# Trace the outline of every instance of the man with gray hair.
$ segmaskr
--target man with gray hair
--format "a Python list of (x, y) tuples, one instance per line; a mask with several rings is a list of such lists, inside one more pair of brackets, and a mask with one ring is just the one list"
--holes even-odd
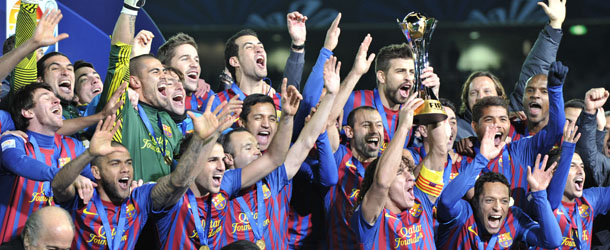
[(70, 249), (73, 238), (75, 234), (74, 224), (69, 214), (62, 208), (54, 206), (48, 206), (36, 211), (30, 215), (25, 224), (24, 230), (21, 235), (15, 239), (0, 246), (0, 250), (25, 249)]

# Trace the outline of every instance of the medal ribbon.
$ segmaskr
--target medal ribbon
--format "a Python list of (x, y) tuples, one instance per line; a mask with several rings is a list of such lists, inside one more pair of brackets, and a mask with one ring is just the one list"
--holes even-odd
[(254, 219), (254, 214), (248, 205), (242, 197), (238, 197), (237, 200), (241, 208), (245, 213), (248, 219), (250, 225), (255, 236), (256, 240), (261, 240), (263, 237), (263, 226), (266, 214), (266, 211), (260, 211), (265, 209), (264, 199), (263, 201), (264, 194), (262, 188), (262, 181), (258, 181), (256, 184), (257, 188), (257, 208), (254, 210), (258, 210), (258, 216), (256, 222)]
[[(485, 245), (483, 241), (480, 238), (478, 234), (475, 234), (475, 240), (477, 241), (478, 247), (479, 250), (493, 250), (496, 244), (498, 235), (497, 233), (491, 237), (486, 248), (484, 247)], [(474, 224), (473, 225), (473, 231), (476, 231), (477, 227), (476, 223)]]
[[(375, 106), (378, 111), (379, 112), (382, 119), (383, 125), (385, 130), (388, 135), (390, 140), (392, 139), (395, 131), (393, 128), (391, 131), (387, 120), (387, 115), (385, 111), (385, 109), (381, 100), (377, 88), (376, 90), (375, 88), (374, 93)], [(396, 122), (392, 124), (396, 125)]]
[[(151, 139), (153, 139), (160, 150), (164, 158), (166, 157), (166, 141), (163, 134), (163, 129), (160, 116), (157, 113), (158, 122), (158, 126), (160, 129), (162, 134), (160, 139), (158, 139), (156, 135), (148, 117), (140, 104), (138, 104), (138, 112), (140, 116), (140, 117), (148, 131), (153, 138)], [(163, 147), (158, 146), (161, 144), (159, 140), (160, 140), (164, 141), (162, 143)]]
[(187, 194), (190, 206), (190, 208), (195, 224), (199, 240), (201, 246), (208, 246), (208, 237), (210, 226), (211, 219), (212, 215), (211, 208), (211, 198), (212, 194), (210, 194), (206, 200), (206, 211), (207, 213), (205, 225), (205, 229), (203, 229), (200, 220), (196, 198), (190, 189), (188, 189)]
[[(572, 220), (572, 218), (566, 209), (563, 205), (562, 203), (560, 206), (561, 210), (569, 223), (570, 223), (571, 226), (573, 221), (576, 224), (577, 228), (577, 234), (579, 234), (575, 237), (573, 237), (573, 239), (578, 249), (582, 249), (582, 243), (579, 238), (583, 236), (582, 222), (580, 218), (580, 213), (578, 209), (578, 202), (574, 202), (574, 215)], [(571, 228), (570, 231), (572, 230)]]
[(98, 192), (94, 192), (93, 197), (94, 203), (96, 207), (97, 212), (102, 221), (103, 226), (106, 239), (109, 249), (113, 250), (115, 249), (119, 249), (125, 223), (126, 217), (125, 219), (126, 209), (126, 201), (121, 206), (119, 217), (119, 221), (117, 227), (115, 227), (116, 237), (112, 237), (112, 229), (108, 220), (107, 213), (106, 215), (105, 207), (102, 202), (97, 193)]

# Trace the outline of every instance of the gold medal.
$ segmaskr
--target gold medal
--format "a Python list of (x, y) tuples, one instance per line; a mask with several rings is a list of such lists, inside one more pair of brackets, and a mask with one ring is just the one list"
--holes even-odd
[(264, 240), (261, 239), (256, 241), (256, 245), (262, 250), (265, 250), (265, 244)]
[(171, 165), (172, 161), (170, 157), (166, 155), (167, 156), (164, 156), (165, 163), (170, 166), (172, 165), (172, 163)]
[(198, 249), (201, 250), (209, 250), (210, 248), (206, 245), (202, 246)]

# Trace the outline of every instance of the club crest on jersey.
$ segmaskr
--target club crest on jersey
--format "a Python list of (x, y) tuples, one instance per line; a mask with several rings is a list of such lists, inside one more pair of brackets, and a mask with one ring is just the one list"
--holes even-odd
[(267, 185), (268, 184), (263, 184), (262, 187), (263, 192), (264, 196), (264, 199), (268, 199), (271, 195), (271, 193)]
[(225, 208), (227, 200), (226, 202), (226, 200), (222, 194), (219, 193), (213, 197), (212, 202), (214, 206), (217, 210), (221, 210)]
[(386, 149), (388, 144), (386, 144), (388, 143), (384, 141), (381, 146), (380, 151), (382, 151), (382, 152), (386, 150), (384, 149)]
[(63, 157), (65, 158), (61, 158), (60, 157), (59, 162), (60, 167), (63, 167), (64, 166), (71, 161), (71, 158), (69, 157)]
[(128, 204), (126, 210), (126, 214), (128, 218), (129, 218), (133, 217), (135, 210), (135, 208), (133, 204)]
[(585, 204), (582, 204), (582, 205), (578, 207), (579, 213), (580, 216), (583, 217), (588, 217), (590, 213), (589, 210), (589, 206)]
[(510, 247), (512, 245), (513, 241), (513, 239), (510, 233), (511, 232), (507, 232), (507, 233), (502, 234), (498, 236), (498, 243), (501, 247), (506, 248)]
[(419, 203), (416, 202), (413, 207), (409, 210), (410, 214), (414, 217), (416, 217), (420, 216), (423, 210), (422, 209)]
[(163, 128), (163, 131), (166, 137), (172, 137), (172, 132), (171, 127), (167, 126), (169, 125), (162, 124)]

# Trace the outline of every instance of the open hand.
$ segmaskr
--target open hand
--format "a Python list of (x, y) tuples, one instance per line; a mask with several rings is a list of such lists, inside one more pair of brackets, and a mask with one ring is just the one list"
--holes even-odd
[(546, 190), (552, 178), (554, 170), (558, 162), (554, 162), (549, 168), (545, 170), (547, 164), (548, 156), (546, 154), (541, 164), (540, 163), (541, 154), (538, 154), (536, 159), (534, 169), (532, 173), (532, 167), (528, 166), (527, 179), (531, 192), (541, 191), (542, 190)]
[(337, 57), (331, 56), (326, 62), (324, 66), (323, 76), (326, 90), (330, 94), (337, 94), (339, 90), (340, 84), (340, 74), (341, 62), (337, 61)]
[(294, 45), (304, 45), (306, 38), (306, 25), (307, 17), (296, 11), (287, 14), (287, 25), (290, 36)]
[(293, 85), (287, 86), (287, 78), (284, 78), (281, 87), (281, 94), (282, 116), (287, 115), (294, 116), (298, 110), (300, 102), (303, 98), (299, 92)]
[(338, 39), (340, 34), (340, 29), (338, 26), (340, 22), (341, 17), (341, 13), (339, 13), (332, 23), (328, 30), (327, 29), (326, 37), (324, 43), (324, 48), (329, 49), (327, 50), (333, 51), (336, 47), (338, 43)]
[(364, 75), (369, 69), (375, 57), (375, 53), (371, 53), (367, 58), (367, 53), (372, 40), (371, 34), (367, 34), (364, 39), (360, 46), (355, 58), (353, 67), (351, 71), (359, 75)]
[(60, 21), (63, 17), (59, 9), (55, 9), (49, 10), (48, 8), (44, 13), (39, 22), (31, 38), (34, 43), (37, 47), (42, 47), (51, 45), (69, 37), (68, 33), (62, 33), (56, 36), (54, 34), (55, 29)]

